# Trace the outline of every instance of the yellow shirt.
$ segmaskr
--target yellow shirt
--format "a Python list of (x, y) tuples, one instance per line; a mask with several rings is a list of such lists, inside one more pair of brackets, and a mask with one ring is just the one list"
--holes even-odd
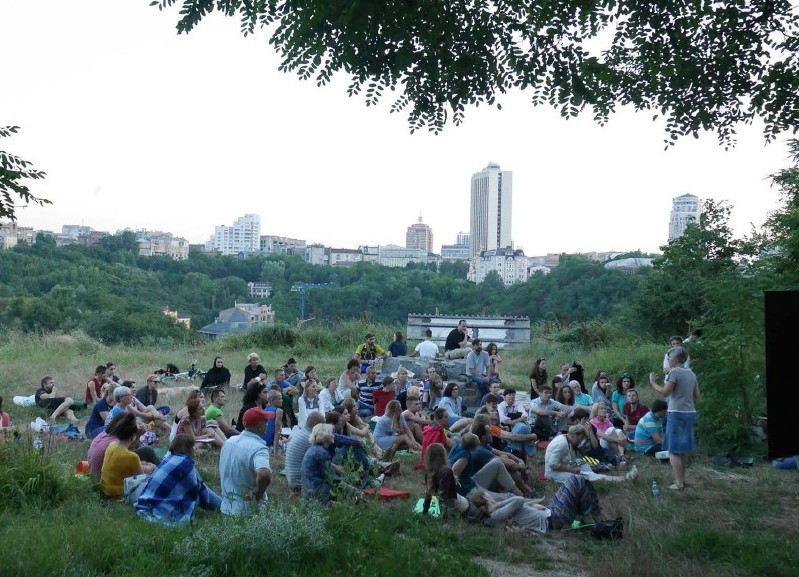
[(121, 497), (123, 494), (123, 482), (126, 477), (142, 473), (141, 461), (138, 455), (127, 448), (122, 446), (117, 442), (113, 442), (107, 448), (104, 456), (101, 474), (101, 490), (103, 494), (109, 497)]

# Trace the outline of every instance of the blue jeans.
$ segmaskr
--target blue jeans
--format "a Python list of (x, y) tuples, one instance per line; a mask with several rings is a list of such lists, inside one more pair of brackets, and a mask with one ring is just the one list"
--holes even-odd
[(368, 407), (358, 405), (358, 413), (359, 417), (372, 417), (374, 414), (374, 409)]
[(796, 470), (799, 466), (799, 454), (797, 456), (774, 460), (772, 461), (772, 465), (774, 469), (787, 470)]
[(485, 376), (481, 375), (469, 375), (469, 381), (477, 384), (481, 397), (489, 393), (488, 380)]

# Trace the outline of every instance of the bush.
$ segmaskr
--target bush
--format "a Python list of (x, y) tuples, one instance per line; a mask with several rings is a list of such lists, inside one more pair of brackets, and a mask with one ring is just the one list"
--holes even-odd
[(4, 464), (0, 469), (0, 511), (11, 510), (20, 511), (30, 508), (45, 510), (53, 508), (68, 498), (70, 478), (65, 477), (61, 468), (50, 461), (47, 447), (44, 452), (35, 451), (30, 444), (23, 445), (8, 443), (0, 446), (0, 463)]
[(263, 562), (279, 552), (281, 563), (290, 563), (302, 560), (308, 561), (309, 556), (322, 551), (333, 544), (333, 539), (326, 528), (324, 514), (316, 505), (303, 502), (271, 501), (253, 517), (223, 517), (207, 521), (200, 529), (175, 545), (173, 554), (183, 560), (190, 575), (194, 577), (229, 574), (237, 568), (247, 573), (248, 568), (258, 575), (263, 572)]

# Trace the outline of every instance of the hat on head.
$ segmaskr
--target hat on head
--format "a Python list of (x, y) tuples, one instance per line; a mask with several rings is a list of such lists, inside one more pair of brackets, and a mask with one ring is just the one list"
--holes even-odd
[(249, 428), (254, 426), (261, 422), (266, 422), (269, 418), (269, 414), (260, 408), (255, 407), (246, 410), (242, 418), (242, 423), (245, 428)]

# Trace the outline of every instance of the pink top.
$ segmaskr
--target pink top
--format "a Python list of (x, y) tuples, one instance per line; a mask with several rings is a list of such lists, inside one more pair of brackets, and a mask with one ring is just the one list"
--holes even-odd
[(7, 412), (0, 412), (0, 427), (4, 428), (9, 427), (10, 423), (10, 418)]
[(613, 424), (607, 417), (601, 421), (597, 418), (590, 419), (590, 423), (595, 427), (600, 435), (605, 433), (609, 428), (613, 428)]
[(118, 438), (103, 431), (93, 439), (88, 452), (87, 459), (89, 463), (89, 471), (93, 479), (99, 482), (104, 458), (107, 447)]

